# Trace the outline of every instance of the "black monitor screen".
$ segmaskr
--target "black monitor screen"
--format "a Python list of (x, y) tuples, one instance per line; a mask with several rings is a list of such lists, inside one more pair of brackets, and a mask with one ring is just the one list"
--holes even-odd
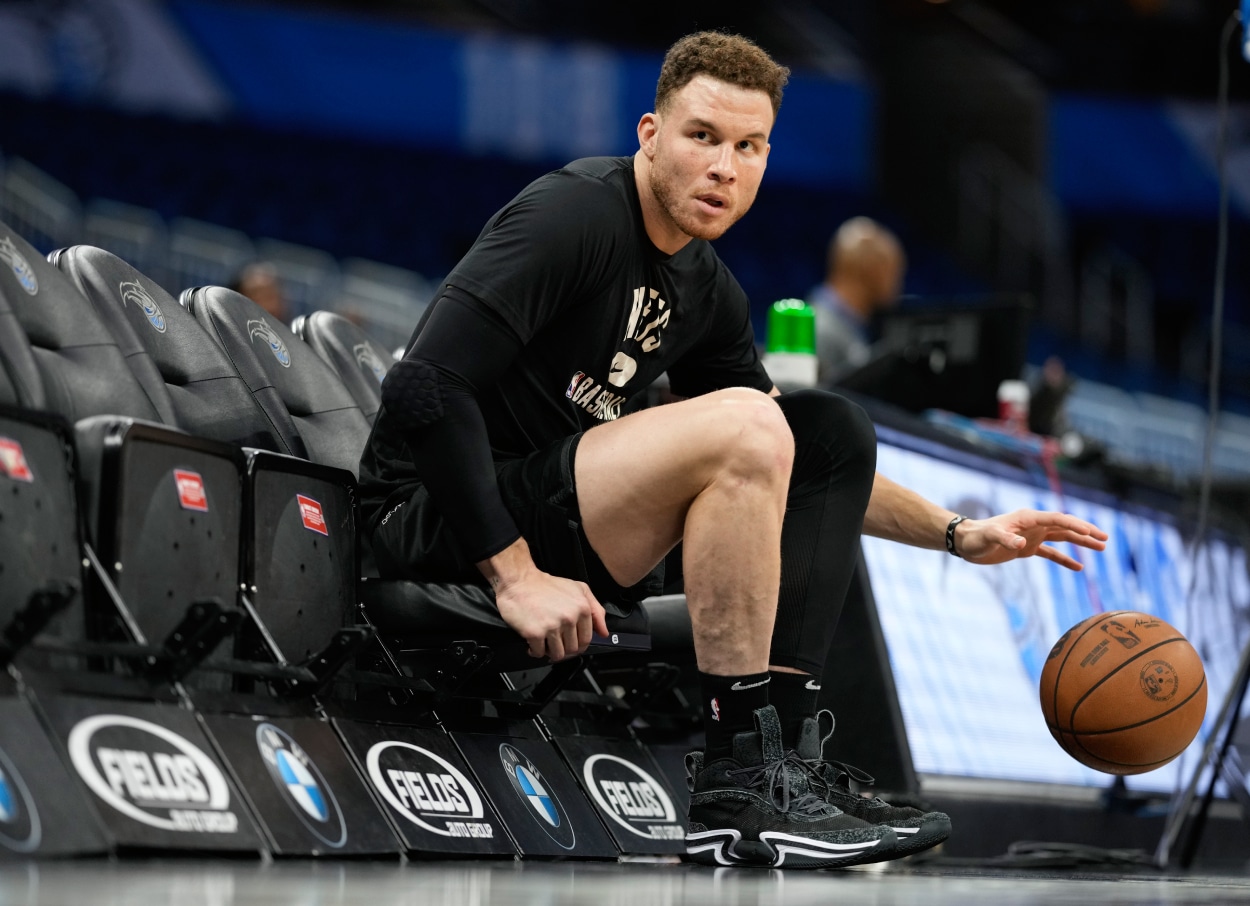
[(879, 338), (873, 348), (873, 358), (862, 367), (833, 378), (833, 386), (866, 395), (915, 413), (930, 409), (941, 409), (971, 417), (994, 417), (998, 415), (997, 390), (1001, 380), (1019, 378), (1025, 363), (1031, 307), (1026, 296), (996, 297), (983, 300), (902, 300), (899, 308), (883, 315), (879, 323)]

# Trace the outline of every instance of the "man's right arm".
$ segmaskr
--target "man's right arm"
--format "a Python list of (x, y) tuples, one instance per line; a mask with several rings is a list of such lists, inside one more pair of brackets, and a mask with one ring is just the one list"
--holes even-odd
[(382, 386), (383, 416), (405, 439), (424, 485), (464, 552), (490, 581), (502, 617), (527, 640), (532, 654), (557, 659), (586, 649), (592, 628), (606, 634), (602, 608), (583, 584), (539, 572), (498, 490), (487, 430), (476, 393), (497, 383), (520, 351), (521, 341), (484, 304), (451, 287), (438, 300), (411, 350), (390, 371)]

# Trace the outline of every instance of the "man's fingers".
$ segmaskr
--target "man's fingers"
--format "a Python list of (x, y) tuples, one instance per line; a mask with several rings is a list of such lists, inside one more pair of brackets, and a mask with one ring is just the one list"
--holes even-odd
[(564, 658), (565, 654), (564, 645), (560, 633), (555, 631), (548, 633), (546, 640), (546, 652), (551, 661), (558, 661)]
[(606, 612), (602, 605), (595, 601), (592, 608), (592, 619), (594, 632), (605, 638), (610, 635), (606, 622)]
[(545, 639), (530, 639), (528, 642), (528, 653), (535, 658), (541, 658), (545, 656)]
[(577, 627), (577, 639), (579, 651), (585, 651), (589, 646), (593, 638), (592, 614), (586, 613), (578, 618)]
[(577, 623), (565, 625), (562, 629), (561, 634), (561, 639), (566, 657), (571, 657), (577, 654), (581, 651), (582, 646), (579, 645), (579, 633)]
[(1082, 571), (1083, 565), (1071, 557), (1062, 553), (1056, 549), (1048, 546), (1040, 546), (1036, 552), (1038, 556), (1065, 567), (1074, 571)]
[(1062, 531), (1049, 534), (1047, 541), (1052, 542), (1066, 542), (1098, 551), (1104, 550), (1106, 546), (1105, 539), (1073, 531)]

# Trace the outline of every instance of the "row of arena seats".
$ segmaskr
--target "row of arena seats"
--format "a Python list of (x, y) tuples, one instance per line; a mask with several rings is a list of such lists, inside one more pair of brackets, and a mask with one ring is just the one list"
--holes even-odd
[(321, 248), (255, 235), (184, 215), (167, 220), (154, 209), (103, 198), (80, 199), (73, 190), (25, 159), (0, 155), (0, 218), (38, 248), (49, 249), (72, 244), (89, 244), (115, 253), (166, 289), (209, 284), (230, 285), (248, 264), (262, 262), (278, 276), (290, 317), (321, 309), (334, 310), (368, 326), (371, 335), (391, 349), (405, 341), (430, 294), (431, 282), (414, 270), (356, 257), (340, 259)]
[[(1147, 392), (1131, 392), (1115, 386), (1087, 380), (1076, 381), (1064, 404), (1064, 412), (1069, 425), (1087, 438), (1105, 447), (1108, 460), (1116, 464), (1139, 469), (1153, 468), (1167, 470), (1175, 484), (1183, 486), (1196, 480), (1204, 469), (1205, 443), (1209, 425), (1206, 408), (1198, 404)], [(1250, 417), (1223, 410), (1218, 414), (1214, 428), (1211, 468), (1216, 480), (1243, 483), (1250, 479)]]
[(0, 664), (0, 857), (151, 851), (267, 853), (278, 856), (477, 856), (607, 858), (682, 853), (686, 788), (681, 757), (696, 722), (676, 687), (693, 646), (680, 595), (629, 605), (607, 602), (609, 637), (596, 638), (586, 656), (551, 666), (536, 662), (500, 618), (483, 586), (361, 578), (355, 468), (379, 403), (379, 383), (392, 358), (348, 320), (316, 311), (287, 328), (244, 297), (218, 286), (189, 288), (177, 300), (125, 261), (95, 247), (71, 246), (42, 258), (21, 236), (0, 227)]

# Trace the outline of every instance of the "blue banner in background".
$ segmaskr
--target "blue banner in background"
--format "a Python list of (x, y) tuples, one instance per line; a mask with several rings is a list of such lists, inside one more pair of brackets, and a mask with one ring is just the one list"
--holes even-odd
[[(1147, 101), (1060, 94), (1052, 98), (1049, 149), (1051, 185), (1062, 202), (1072, 213), (1127, 212), (1214, 219), (1218, 201), (1218, 175), (1216, 160), (1217, 109), (1207, 102)], [(1250, 105), (1234, 105), (1229, 112), (1228, 178), (1235, 212), (1250, 213)]]
[[(641, 115), (652, 108), (661, 55), (629, 54), (598, 45), (550, 42), (489, 33), (443, 31), (339, 13), (256, 7), (199, 0), (173, 0), (170, 6), (196, 47), (231, 93), (237, 114), (260, 125), (338, 133), (474, 154), (492, 154), (557, 164), (583, 155), (632, 153), (638, 147), (634, 129)], [(796, 74), (792, 79), (772, 141), (768, 183), (863, 191), (869, 188), (872, 98), (864, 83)]]

